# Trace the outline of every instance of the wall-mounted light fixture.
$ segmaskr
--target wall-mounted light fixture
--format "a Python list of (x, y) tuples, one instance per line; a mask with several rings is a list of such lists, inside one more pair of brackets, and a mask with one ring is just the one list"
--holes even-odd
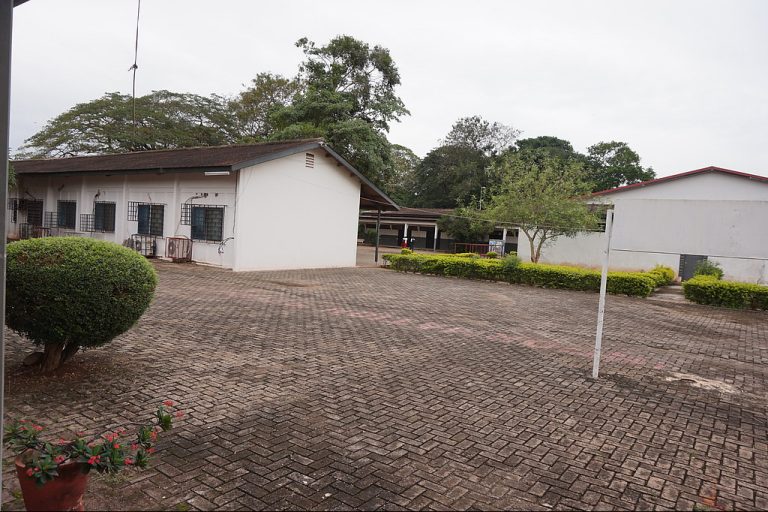
[(230, 171), (207, 171), (203, 173), (206, 176), (226, 176), (230, 175)]

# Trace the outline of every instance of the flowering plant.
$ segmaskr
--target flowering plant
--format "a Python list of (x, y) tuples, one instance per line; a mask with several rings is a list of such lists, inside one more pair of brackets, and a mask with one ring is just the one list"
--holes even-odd
[(4, 441), (17, 455), (21, 455), (27, 475), (35, 479), (38, 485), (42, 485), (58, 476), (58, 467), (67, 463), (82, 463), (84, 473), (94, 469), (102, 473), (116, 473), (128, 467), (144, 468), (148, 465), (149, 457), (155, 450), (154, 446), (158, 433), (172, 428), (173, 416), (180, 418), (184, 413), (179, 410), (173, 411), (176, 405), (173, 401), (167, 400), (157, 408), (152, 424), (144, 424), (139, 427), (135, 440), (131, 441), (126, 435), (127, 430), (123, 428), (87, 439), (85, 433), (79, 431), (73, 440), (61, 439), (55, 442), (45, 442), (38, 437), (45, 428), (26, 419), (15, 419), (5, 426)]

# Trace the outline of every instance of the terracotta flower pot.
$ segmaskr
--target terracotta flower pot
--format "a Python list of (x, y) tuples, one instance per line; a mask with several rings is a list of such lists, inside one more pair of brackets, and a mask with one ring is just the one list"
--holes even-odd
[(43, 485), (38, 485), (35, 479), (27, 475), (22, 455), (16, 458), (15, 463), (26, 509), (30, 511), (84, 511), (83, 496), (87, 486), (89, 476), (88, 471), (90, 466), (77, 462), (70, 462), (59, 466), (58, 471), (59, 475)]

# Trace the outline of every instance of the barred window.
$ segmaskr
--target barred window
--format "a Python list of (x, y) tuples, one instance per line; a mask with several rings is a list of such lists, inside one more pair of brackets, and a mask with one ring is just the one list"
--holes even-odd
[(76, 225), (76, 201), (65, 201), (59, 200), (57, 207), (57, 225), (59, 228), (72, 229), (74, 230)]
[(136, 220), (138, 220), (138, 234), (158, 236), (163, 236), (164, 214), (164, 205), (160, 204), (142, 204), (136, 204)]
[(223, 238), (224, 207), (218, 206), (191, 206), (191, 237), (193, 240), (216, 241), (221, 241)]
[(115, 227), (116, 205), (114, 202), (95, 202), (94, 207), (94, 227), (95, 231), (110, 232), (115, 232)]
[(43, 226), (43, 200), (34, 200), (22, 199), (20, 202), (19, 208), (26, 211), (26, 223), (32, 226)]

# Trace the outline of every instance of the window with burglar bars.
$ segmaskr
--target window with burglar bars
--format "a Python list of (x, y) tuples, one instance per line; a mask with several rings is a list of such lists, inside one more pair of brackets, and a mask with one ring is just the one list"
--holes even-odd
[(43, 226), (49, 228), (54, 228), (58, 227), (58, 212), (44, 212), (44, 217)]
[(163, 236), (164, 216), (164, 205), (160, 204), (136, 203), (136, 219), (138, 223), (137, 233), (142, 235)]
[(194, 240), (213, 241), (218, 242), (223, 239), (223, 234), (224, 206), (215, 206), (205, 205), (203, 206), (191, 206), (190, 212), (191, 238)]
[(96, 232), (95, 225), (95, 214), (80, 214), (80, 230), (84, 232)]
[(19, 203), (19, 209), (26, 210), (26, 224), (33, 226), (43, 226), (43, 200), (36, 200), (22, 199)]
[(74, 230), (76, 226), (76, 201), (65, 201), (59, 200), (57, 204), (57, 225), (59, 228), (72, 229)]
[(18, 219), (19, 199), (17, 198), (9, 198), (8, 203), (8, 208), (11, 212), (10, 217), (10, 221), (13, 223), (17, 223)]
[(94, 221), (93, 223), (94, 231), (107, 232), (115, 232), (115, 227), (116, 205), (114, 202), (94, 202)]

